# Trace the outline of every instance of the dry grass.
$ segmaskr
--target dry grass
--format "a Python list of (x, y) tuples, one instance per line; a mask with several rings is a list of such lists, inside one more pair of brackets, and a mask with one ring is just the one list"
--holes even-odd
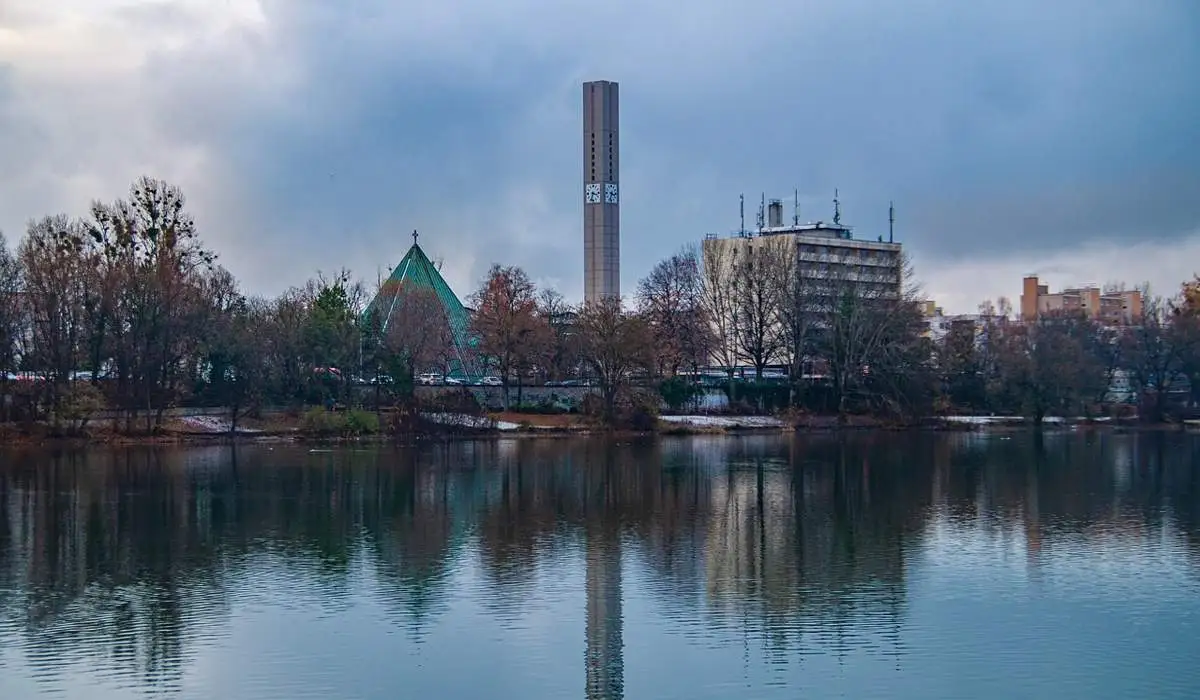
[(540, 428), (568, 430), (593, 428), (596, 424), (590, 418), (576, 414), (531, 414), (510, 412), (489, 413), (489, 417), (494, 420), (508, 422)]

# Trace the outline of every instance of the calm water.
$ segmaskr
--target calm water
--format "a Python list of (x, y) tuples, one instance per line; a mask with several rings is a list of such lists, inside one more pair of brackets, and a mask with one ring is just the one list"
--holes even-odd
[(688, 698), (1195, 698), (1200, 691), (1200, 465), (1200, 441), (1179, 436), (1062, 435), (1043, 438), (959, 435), (832, 438), (703, 438), (614, 445), (598, 441), (503, 441), (430, 448), (315, 451), (292, 446), (0, 454), (0, 697), (133, 698), (155, 693), (184, 698), (260, 699), (339, 698)]

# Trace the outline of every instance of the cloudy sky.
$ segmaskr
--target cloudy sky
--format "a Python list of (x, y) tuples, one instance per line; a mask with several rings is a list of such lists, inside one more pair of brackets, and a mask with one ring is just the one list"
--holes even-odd
[(1051, 285), (1147, 281), (1167, 293), (1200, 267), (1200, 4), (1192, 0), (816, 0), (668, 1), (523, 0), (0, 0), (0, 229), (15, 240), (30, 218), (53, 212), (82, 213), (90, 200), (119, 198), (143, 172), (181, 184), (206, 241), (252, 293), (274, 293), (341, 266), (370, 281), (405, 253), (413, 228), (461, 297), (474, 288), (491, 262), (518, 264), (576, 300), (582, 295), (581, 81), (605, 78), (621, 82), (623, 290), (629, 291), (656, 260), (708, 233), (738, 228), (738, 194), (790, 199), (798, 188), (802, 219), (830, 218), (834, 188), (840, 189), (845, 220), (864, 238), (886, 234), (888, 200), (897, 201), (897, 235), (911, 251), (927, 293), (953, 311), (971, 311), (982, 298), (1019, 294), (1020, 275), (1039, 271)]

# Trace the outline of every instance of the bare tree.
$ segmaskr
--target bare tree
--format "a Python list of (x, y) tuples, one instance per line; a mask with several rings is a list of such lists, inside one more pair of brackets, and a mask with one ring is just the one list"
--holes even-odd
[(1097, 331), (1095, 323), (1081, 314), (1067, 313), (1041, 314), (1035, 321), (1009, 326), (997, 337), (991, 340), (995, 345), (1000, 382), (1018, 403), (1019, 408), (1037, 425), (1041, 425), (1046, 416), (1077, 410), (1098, 393), (1104, 382), (1103, 368), (1099, 359), (1088, 353), (1088, 346)]
[(1162, 422), (1165, 416), (1165, 409), (1168, 392), (1173, 382), (1179, 377), (1182, 370), (1179, 342), (1173, 342), (1168, 304), (1162, 297), (1143, 293), (1143, 313), (1139, 323), (1126, 331), (1122, 339), (1122, 349), (1123, 363), (1138, 397), (1153, 397), (1150, 419), (1154, 422)]
[(9, 375), (17, 371), (18, 343), (24, 328), (24, 304), (21, 293), (22, 286), (20, 266), (17, 259), (8, 247), (5, 237), (0, 232), (0, 423), (9, 420), (10, 384)]
[(1190, 403), (1194, 406), (1200, 402), (1200, 278), (1183, 284), (1179, 297), (1172, 303), (1170, 326), (1170, 338), (1178, 356), (1180, 373), (1187, 378), (1190, 390)]
[(576, 373), (579, 365), (579, 358), (577, 336), (574, 332), (575, 309), (568, 304), (562, 294), (552, 288), (545, 288), (539, 293), (537, 303), (537, 314), (549, 329), (549, 344), (544, 354), (542, 368), (543, 381), (563, 379)]
[(797, 399), (796, 392), (802, 381), (807, 363), (813, 353), (814, 332), (820, 320), (821, 296), (815, 277), (816, 265), (802, 259), (798, 246), (788, 245), (779, 251), (779, 274), (781, 282), (779, 291), (778, 310), (781, 352), (788, 365), (792, 388), (791, 403), (795, 403)]
[(527, 357), (542, 339), (538, 332), (540, 325), (537, 316), (536, 288), (521, 268), (494, 265), (482, 285), (471, 298), (474, 309), (472, 327), (480, 342), (480, 351), (487, 363), (496, 365), (502, 382), (505, 408), (509, 405), (509, 387), (513, 372), (525, 366)]
[(615, 417), (618, 395), (627, 385), (633, 372), (651, 367), (653, 362), (652, 336), (645, 321), (638, 315), (625, 313), (618, 298), (606, 298), (585, 305), (579, 317), (578, 324), (581, 343), (581, 356), (598, 382), (603, 401), (605, 420), (611, 420)]
[(102, 299), (99, 304), (109, 318), (102, 327), (113, 332), (112, 352), (121, 400), (131, 422), (139, 411), (145, 410), (147, 431), (161, 425), (165, 408), (178, 397), (185, 359), (198, 350), (198, 319), (203, 317), (201, 277), (216, 257), (201, 244), (194, 221), (185, 210), (185, 199), (179, 187), (145, 176), (133, 184), (128, 200), (120, 200), (111, 205), (95, 204), (85, 228), (94, 248), (94, 264), (114, 277), (108, 280), (119, 292), (116, 299)]
[(271, 325), (271, 306), (263, 299), (249, 299), (240, 292), (235, 278), (225, 268), (217, 267), (202, 280), (202, 289), (205, 308), (203, 323), (205, 332), (200, 335), (201, 351), (197, 358), (203, 365), (202, 370), (209, 400), (227, 407), (230, 413), (230, 432), (237, 433), (241, 418), (257, 410), (261, 398), (267, 387), (268, 370), (265, 338)]
[(385, 366), (392, 368), (391, 374), (394, 381), (406, 395), (410, 395), (416, 373), (434, 366), (444, 366), (448, 359), (453, 343), (453, 335), (442, 304), (433, 290), (406, 284), (398, 291), (387, 326), (383, 331), (383, 349), (385, 353)]
[(734, 321), (735, 295), (732, 281), (734, 265), (735, 241), (719, 240), (708, 240), (702, 247), (702, 303), (706, 318), (712, 329), (712, 356), (728, 373), (731, 384), (739, 356), (738, 337)]
[(281, 400), (292, 405), (303, 402), (313, 367), (309, 355), (309, 351), (305, 338), (305, 328), (308, 318), (308, 302), (302, 289), (290, 289), (271, 302), (266, 327), (262, 329), (260, 335), (269, 368), (267, 383), (273, 393)]
[(757, 378), (761, 379), (765, 367), (774, 362), (783, 348), (785, 338), (781, 330), (779, 310), (787, 282), (785, 275), (789, 272), (789, 260), (792, 256), (787, 240), (781, 237), (759, 237), (738, 248), (732, 267), (732, 324), (740, 357), (754, 366)]
[(86, 245), (81, 225), (63, 215), (32, 221), (18, 254), (24, 275), (26, 308), (29, 314), (30, 333), (25, 362), (28, 368), (35, 371), (42, 377), (53, 420), (58, 423), (60, 409), (79, 359), (85, 328), (82, 303), (85, 277), (83, 252)]
[(980, 335), (975, 323), (957, 323), (951, 325), (944, 336), (938, 340), (935, 351), (941, 391), (949, 407), (975, 409), (984, 409), (987, 405), (987, 395), (984, 363), (977, 340)]
[(930, 348), (920, 339), (920, 321), (916, 306), (917, 288), (904, 286), (911, 275), (907, 260), (901, 259), (896, 265), (873, 270), (853, 270), (844, 265), (823, 269), (817, 282), (822, 293), (818, 348), (828, 365), (840, 420), (845, 420), (853, 397), (874, 398), (864, 393), (873, 385), (877, 388), (884, 377), (896, 391), (903, 376), (888, 377), (891, 372), (907, 372), (909, 378), (928, 362)]
[(686, 248), (664, 260), (659, 262), (639, 284), (637, 298), (639, 313), (649, 326), (653, 338), (656, 357), (656, 373), (660, 376), (673, 377), (685, 366), (694, 370), (704, 363), (711, 345), (711, 330), (703, 304), (704, 287), (698, 256), (694, 248)]

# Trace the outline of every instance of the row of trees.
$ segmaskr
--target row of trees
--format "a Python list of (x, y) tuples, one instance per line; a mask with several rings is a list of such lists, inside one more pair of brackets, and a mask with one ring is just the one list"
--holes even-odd
[[(0, 238), (0, 420), (15, 414), (42, 415), (56, 424), (78, 424), (103, 406), (121, 413), (128, 430), (161, 427), (166, 408), (184, 403), (230, 406), (236, 419), (242, 409), (262, 403), (292, 405), (353, 401), (353, 384), (373, 382), (391, 398), (411, 396), (415, 373), (447, 369), (454, 349), (449, 319), (433, 291), (417, 287), (397, 290), (385, 328), (380, 314), (364, 313), (371, 294), (345, 271), (332, 276), (322, 275), (273, 299), (247, 295), (201, 240), (180, 188), (152, 178), (142, 178), (132, 186), (128, 197), (113, 203), (94, 203), (85, 217), (52, 216), (33, 221), (15, 250)], [(616, 406), (617, 390), (650, 345), (641, 318), (624, 314), (617, 299), (573, 311), (555, 290), (537, 290), (520, 268), (494, 266), (471, 301), (475, 308), (470, 331), (478, 340), (471, 361), (477, 372), (497, 372), (506, 384), (533, 376), (548, 380), (587, 373), (600, 379), (609, 411)]]
[(186, 400), (238, 407), (264, 396), (277, 400), (306, 400), (318, 395), (327, 375), (314, 369), (345, 363), (357, 356), (355, 308), (363, 296), (361, 285), (352, 284), (345, 273), (329, 279), (322, 276), (273, 300), (244, 295), (233, 277), (202, 244), (179, 188), (145, 177), (132, 186), (129, 197), (110, 204), (94, 203), (87, 217), (50, 216), (30, 223), (25, 237), (14, 251), (0, 238), (0, 243), (0, 386), (0, 405), (7, 414), (22, 406), (27, 414), (43, 413), (56, 423), (78, 421), (105, 405), (123, 413), (127, 429), (161, 426), (164, 409)]
[(1174, 299), (1152, 295), (1143, 287), (1143, 315), (1134, 326), (1108, 327), (1081, 313), (1046, 314), (1033, 321), (1014, 323), (1011, 305), (1005, 300), (981, 305), (978, 322), (953, 325), (934, 350), (940, 377), (939, 395), (946, 410), (1026, 415), (1038, 421), (1052, 414), (1080, 415), (1095, 411), (1104, 404), (1125, 403), (1137, 404), (1143, 418), (1157, 423), (1200, 398), (1200, 313), (1182, 294)]
[[(596, 383), (604, 415), (615, 416), (638, 376), (668, 391), (693, 384), (684, 377), (710, 365), (727, 368), (730, 399), (761, 410), (797, 407), (846, 415), (858, 411), (921, 416), (940, 409), (1041, 415), (1085, 410), (1102, 402), (1119, 370), (1128, 377), (1135, 395), (1155, 394), (1154, 415), (1161, 419), (1168, 391), (1183, 379), (1200, 387), (1200, 348), (1196, 304), (1148, 297), (1143, 324), (1115, 333), (1082, 316), (1050, 315), (1032, 323), (1015, 323), (1006, 302), (983, 307), (978, 323), (957, 325), (936, 342), (927, 334), (908, 266), (899, 260), (855, 265), (807, 257), (785, 237), (766, 237), (683, 249), (654, 266), (627, 304), (611, 298), (574, 309), (554, 289), (539, 289), (521, 268), (494, 265), (471, 297), (467, 348), (433, 290), (412, 286), (388, 290), (387, 304), (367, 305), (372, 294), (346, 272), (316, 278), (273, 299), (247, 295), (202, 243), (179, 188), (143, 177), (121, 201), (94, 204), (83, 219), (55, 216), (33, 221), (15, 251), (0, 239), (0, 407), (42, 413), (55, 422), (78, 421), (102, 405), (122, 413), (127, 429), (161, 426), (165, 409), (186, 402), (231, 407), (234, 415), (261, 403), (291, 405), (360, 401), (353, 385), (374, 382), (376, 402), (412, 396), (415, 375), (466, 365), (473, 374), (494, 374), (521, 399), (523, 385), (586, 376)], [(787, 381), (736, 382), (733, 368), (743, 366), (762, 381), (770, 368), (784, 368)]]

